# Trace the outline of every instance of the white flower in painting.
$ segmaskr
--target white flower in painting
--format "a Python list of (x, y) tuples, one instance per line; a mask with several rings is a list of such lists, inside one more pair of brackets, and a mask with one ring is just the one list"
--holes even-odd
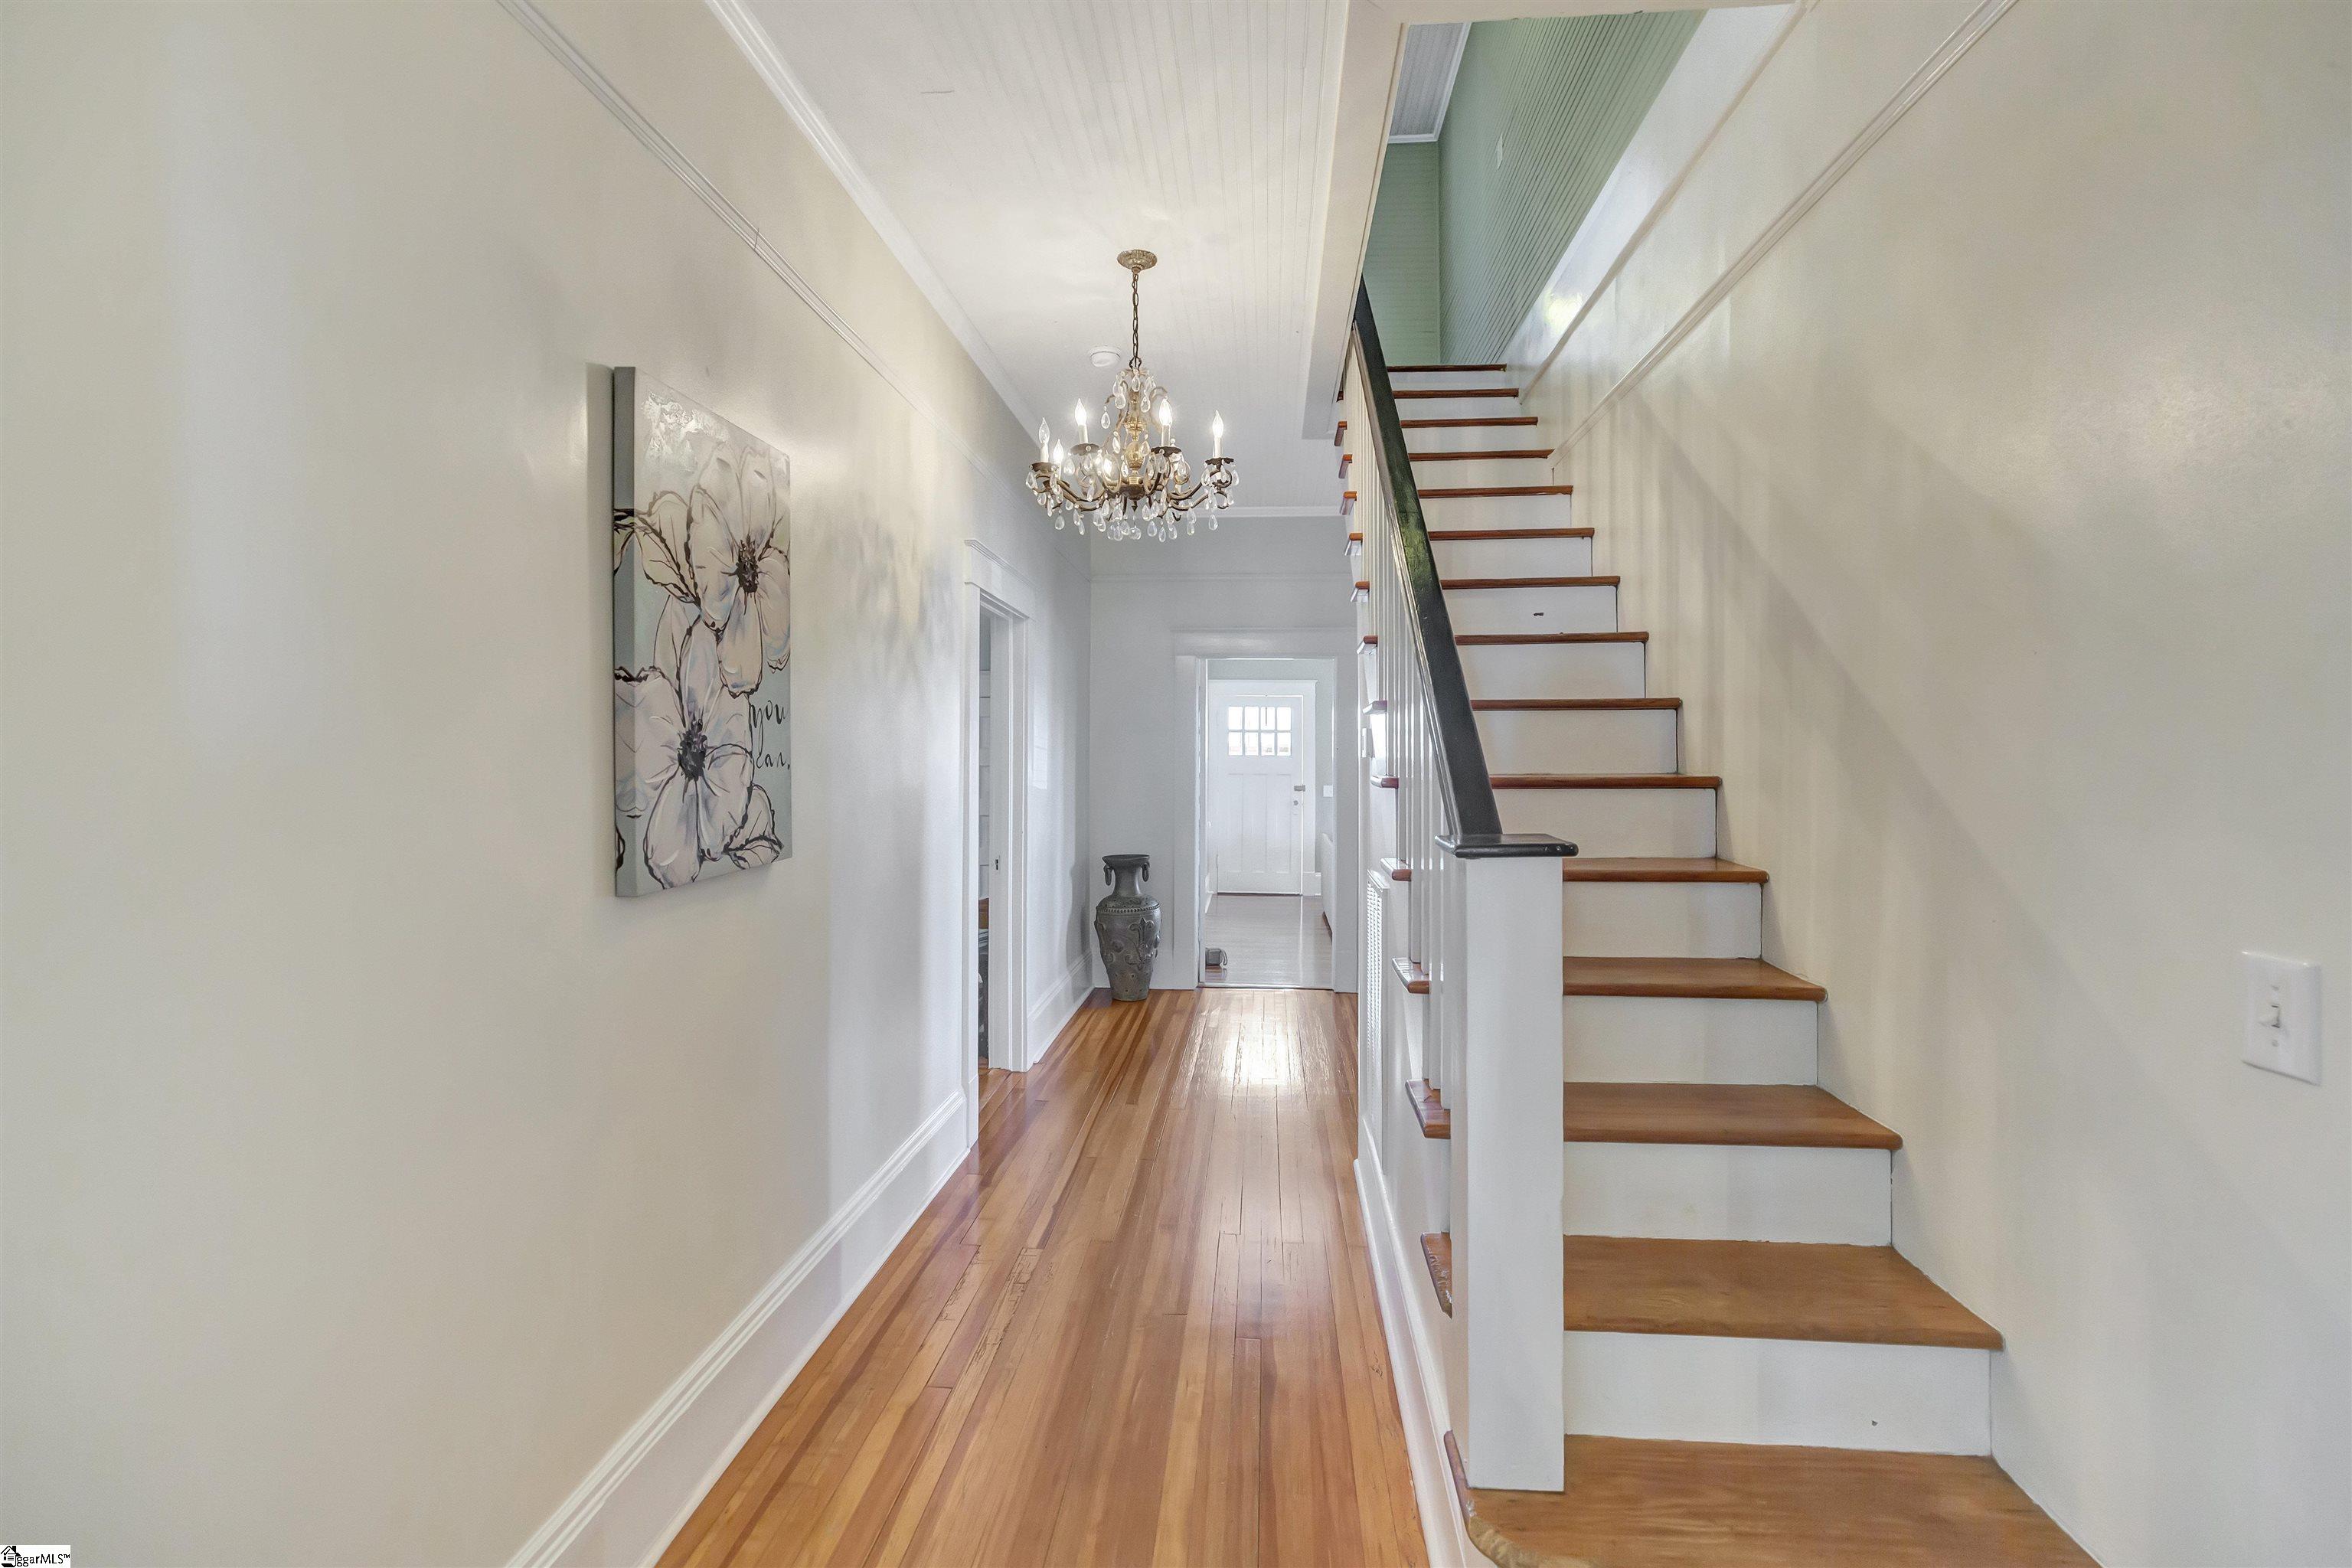
[(760, 685), (765, 668), (783, 669), (789, 658), (789, 561), (778, 535), (784, 524), (786, 502), (765, 452), (723, 447), (709, 458), (688, 500), (688, 554), (692, 565), (694, 593), (705, 624), (719, 635), (720, 664), (729, 690), (746, 695)]
[[(674, 676), (658, 666), (616, 682), (616, 704), (635, 709), (634, 744), (627, 748), (627, 763), (635, 773), (634, 787), (619, 787), (615, 799), (623, 810), (638, 802), (645, 819), (642, 844), (647, 871), (665, 888), (696, 881), (706, 864), (726, 858), (750, 811), (753, 763), (752, 721), (749, 701), (728, 689), (721, 674), (718, 637), (707, 627), (697, 626), (684, 637)], [(616, 755), (616, 776), (624, 762)]]
[(772, 804), (764, 788), (755, 784), (751, 787), (744, 820), (725, 848), (729, 858), (740, 868), (770, 864), (780, 857), (782, 846), (777, 829)]

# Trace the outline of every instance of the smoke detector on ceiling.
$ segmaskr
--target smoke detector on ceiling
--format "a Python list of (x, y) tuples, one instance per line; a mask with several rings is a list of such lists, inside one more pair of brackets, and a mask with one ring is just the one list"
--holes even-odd
[(1099, 347), (1091, 351), (1089, 354), (1090, 363), (1097, 368), (1107, 368), (1119, 363), (1119, 357), (1114, 348)]

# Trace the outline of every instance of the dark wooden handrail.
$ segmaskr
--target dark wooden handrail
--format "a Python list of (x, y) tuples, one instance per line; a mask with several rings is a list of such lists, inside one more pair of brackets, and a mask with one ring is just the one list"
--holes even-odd
[(1368, 291), (1360, 281), (1354, 313), (1354, 331), (1370, 401), (1384, 479), (1394, 510), (1413, 650), (1428, 689), (1438, 781), (1454, 832), (1447, 847), (1465, 858), (1523, 856), (1574, 857), (1577, 846), (1546, 835), (1515, 835), (1504, 833), (1439, 577)]

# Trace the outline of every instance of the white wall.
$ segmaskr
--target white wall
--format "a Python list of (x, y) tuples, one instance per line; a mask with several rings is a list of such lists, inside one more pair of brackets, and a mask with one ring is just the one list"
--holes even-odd
[[(1162, 902), (1162, 947), (1152, 982), (1159, 988), (1192, 988), (1198, 979), (1190, 956), (1198, 948), (1193, 900), (1186, 894), (1194, 834), (1194, 763), (1201, 667), (1211, 658), (1274, 656), (1337, 658), (1340, 755), (1335, 759), (1336, 821), (1352, 837), (1359, 767), (1353, 761), (1354, 663), (1353, 562), (1345, 552), (1346, 523), (1335, 519), (1227, 519), (1218, 529), (1166, 544), (1092, 542), (1089, 778), (1094, 896), (1101, 894), (1100, 855), (1137, 850), (1152, 856), (1151, 890)], [(1332, 907), (1336, 984), (1352, 990), (1360, 912), (1350, 897)], [(1353, 842), (1339, 846), (1339, 865), (1353, 864)], [(1097, 955), (1095, 984), (1105, 984)]]
[[(1088, 607), (1083, 551), (1045, 528), (1019, 488), (1024, 435), (702, 6), (562, 5), (556, 24), (799, 274), (821, 314), (510, 14), (492, 5), (8, 6), (0, 19), (5, 155), (5, 648), (0, 1297), (0, 1537), (71, 1542), (89, 1562), (491, 1563), (509, 1557), (790, 1258), (814, 1258), (792, 1321), (812, 1331), (891, 1237), (867, 1225), (843, 1251), (803, 1253), (898, 1151), (911, 1162), (874, 1212), (899, 1224), (958, 1155), (962, 887), (960, 612), (966, 537), (981, 539), (1034, 588), (1042, 775), (1032, 782), (1034, 983), (1081, 965)], [(638, 364), (786, 449), (795, 460), (794, 859), (688, 889), (626, 902), (612, 894), (605, 374)], [(580, 1550), (632, 1561), (645, 1543), (619, 1528)]]
[[(2352, 11), (2330, 5), (2051, 5), (2026, 0), (1933, 77), (1915, 77), (1972, 13), (1969, 5), (1825, 5), (1801, 19), (1535, 390), (1536, 408), (1571, 437), (1559, 465), (1650, 644), (1654, 690), (1685, 698), (1685, 766), (1725, 774), (1723, 853), (1769, 869), (1767, 955), (1825, 984), (1825, 1081), (1902, 1133), (1895, 1226), (1902, 1248), (2008, 1335), (1994, 1373), (1996, 1451), (2018, 1479), (2108, 1563), (2344, 1563), (2352, 1549), (2352, 385), (2347, 385)], [(2285, 953), (2326, 964), (2324, 1080), (2315, 1088), (2240, 1065), (2240, 950)], [(1861, 135), (1909, 84), (1926, 90), (1878, 141)], [(1798, 195), (1851, 151), (1859, 156), (1810, 208)], [(1795, 221), (1744, 270), (1740, 258), (1784, 216)]]

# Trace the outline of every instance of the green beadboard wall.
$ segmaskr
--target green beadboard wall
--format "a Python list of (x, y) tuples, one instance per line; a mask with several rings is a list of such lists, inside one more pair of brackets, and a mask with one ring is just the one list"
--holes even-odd
[(1538, 296), (1699, 23), (1701, 11), (1677, 11), (1476, 23), (1471, 29), (1438, 143), (1439, 357), (1456, 363), (1496, 361)]
[(1440, 358), (1440, 147), (1438, 142), (1392, 142), (1387, 147), (1363, 263), (1363, 278), (1371, 300), (1385, 356), (1393, 363), (1433, 363)]

